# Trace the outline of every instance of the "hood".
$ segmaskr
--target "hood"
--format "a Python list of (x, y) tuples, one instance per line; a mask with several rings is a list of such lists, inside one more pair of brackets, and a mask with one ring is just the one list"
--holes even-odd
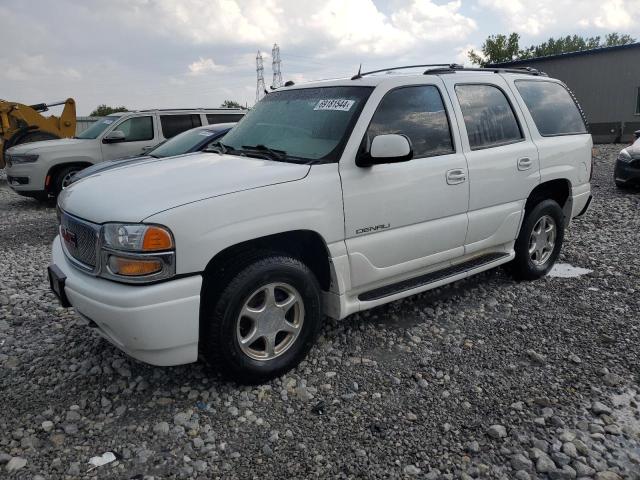
[(58, 139), (35, 142), (20, 144), (9, 149), (8, 151), (13, 154), (37, 153), (43, 151), (52, 152), (67, 151), (81, 145), (86, 145), (87, 140), (83, 139)]
[(104, 161), (93, 165), (83, 169), (72, 177), (71, 182), (73, 183), (96, 173), (135, 163), (140, 163), (149, 160), (156, 160), (152, 157), (148, 156), (139, 156), (141, 157), (122, 158)]
[(209, 198), (280, 183), (295, 181), (304, 178), (311, 166), (213, 153), (196, 153), (125, 165), (91, 175), (63, 190), (58, 200), (60, 207), (71, 214), (92, 222), (101, 223), (112, 221), (137, 222), (162, 211)]

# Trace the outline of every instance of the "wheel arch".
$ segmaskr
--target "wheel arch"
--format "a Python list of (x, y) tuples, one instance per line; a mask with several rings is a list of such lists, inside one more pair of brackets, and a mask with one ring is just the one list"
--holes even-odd
[(531, 192), (526, 200), (525, 209), (525, 214), (529, 212), (541, 201), (547, 199), (551, 199), (557, 202), (563, 211), (566, 220), (571, 218), (572, 204), (572, 198), (571, 194), (572, 188), (571, 180), (564, 178), (557, 178), (559, 179), (548, 180), (537, 185)]
[(52, 181), (58, 173), (64, 168), (78, 166), (84, 168), (90, 167), (93, 163), (87, 160), (83, 159), (77, 159), (61, 163), (58, 163), (50, 167), (46, 175), (45, 180), (45, 186), (46, 190), (50, 190), (52, 185)]

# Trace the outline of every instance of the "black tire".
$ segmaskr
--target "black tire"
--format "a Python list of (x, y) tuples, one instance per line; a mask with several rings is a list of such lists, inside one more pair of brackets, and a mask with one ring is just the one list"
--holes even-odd
[[(261, 383), (281, 375), (292, 369), (302, 361), (315, 342), (322, 323), (321, 291), (317, 279), (307, 266), (298, 259), (282, 254), (273, 253), (244, 263), (240, 258), (236, 263), (236, 269), (231, 271), (226, 282), (206, 281), (203, 290), (203, 303), (200, 340), (201, 350), (209, 364), (225, 376), (241, 384), (252, 384)], [(270, 283), (282, 283), (292, 286), (299, 294), (302, 300), (304, 311), (303, 320), (298, 335), (282, 353), (271, 359), (254, 359), (242, 350), (237, 332), (241, 309), (257, 290)]]
[(82, 170), (85, 167), (70, 165), (72, 166), (65, 167), (58, 170), (54, 176), (49, 192), (55, 199), (59, 195), (63, 188), (67, 186), (67, 181), (76, 173)]
[[(565, 223), (563, 211), (557, 202), (548, 199), (542, 200), (527, 212), (518, 237), (515, 243), (515, 250), (516, 256), (509, 266), (512, 274), (516, 279), (523, 280), (532, 280), (540, 278), (546, 275), (553, 266), (559, 255), (563, 243)], [(551, 253), (545, 261), (541, 264), (536, 264), (529, 253), (530, 241), (533, 230), (541, 219), (546, 216), (551, 217), (555, 223), (555, 241)]]

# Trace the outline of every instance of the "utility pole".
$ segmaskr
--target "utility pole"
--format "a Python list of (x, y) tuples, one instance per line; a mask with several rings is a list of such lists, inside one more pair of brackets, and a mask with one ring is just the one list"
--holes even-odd
[(266, 88), (264, 80), (264, 72), (263, 59), (262, 54), (258, 50), (256, 58), (257, 83), (256, 92), (256, 103), (261, 99), (264, 94)]
[(272, 51), (272, 58), (273, 62), (272, 64), (273, 76), (272, 87), (275, 88), (281, 87), (283, 83), (282, 81), (281, 66), (280, 49), (276, 42), (274, 43)]

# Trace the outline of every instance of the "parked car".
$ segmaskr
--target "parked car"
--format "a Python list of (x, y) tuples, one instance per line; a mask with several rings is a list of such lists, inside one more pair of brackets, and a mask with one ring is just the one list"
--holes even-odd
[(107, 339), (134, 358), (156, 365), (174, 365), (197, 361), (199, 353), (224, 373), (240, 382), (255, 383), (283, 374), (302, 360), (313, 344), (325, 315), (338, 319), (505, 264), (519, 279), (536, 279), (546, 274), (559, 256), (567, 224), (589, 207), (592, 140), (578, 105), (561, 82), (533, 72), (494, 69), (476, 71), (453, 67), (428, 69), (424, 74), (394, 75), (360, 74), (352, 78), (287, 86), (267, 94), (225, 138), (215, 151), (165, 159), (151, 169), (141, 165), (108, 171), (70, 186), (59, 196), (60, 234), (53, 243), (49, 282), (65, 307), (73, 306)]
[(633, 144), (621, 150), (617, 158), (614, 170), (614, 181), (619, 188), (626, 188), (632, 186), (640, 186), (640, 131), (636, 131), (635, 136), (636, 140)]
[(78, 181), (91, 175), (113, 169), (138, 163), (153, 161), (157, 159), (171, 157), (184, 154), (198, 152), (203, 150), (213, 143), (220, 140), (236, 123), (224, 123), (194, 128), (181, 133), (169, 139), (162, 142), (149, 150), (141, 156), (110, 160), (99, 163), (86, 168), (78, 172), (70, 179), (69, 184), (70, 185)]
[(203, 125), (238, 121), (247, 112), (237, 109), (188, 109), (184, 110), (146, 110), (133, 112), (115, 113), (96, 122), (73, 139), (61, 139), (24, 144), (8, 149), (6, 155), (6, 169), (8, 184), (18, 194), (44, 200), (51, 196), (56, 197), (63, 188), (67, 186), (75, 173), (91, 165), (104, 161), (140, 154), (145, 150), (184, 131)]

